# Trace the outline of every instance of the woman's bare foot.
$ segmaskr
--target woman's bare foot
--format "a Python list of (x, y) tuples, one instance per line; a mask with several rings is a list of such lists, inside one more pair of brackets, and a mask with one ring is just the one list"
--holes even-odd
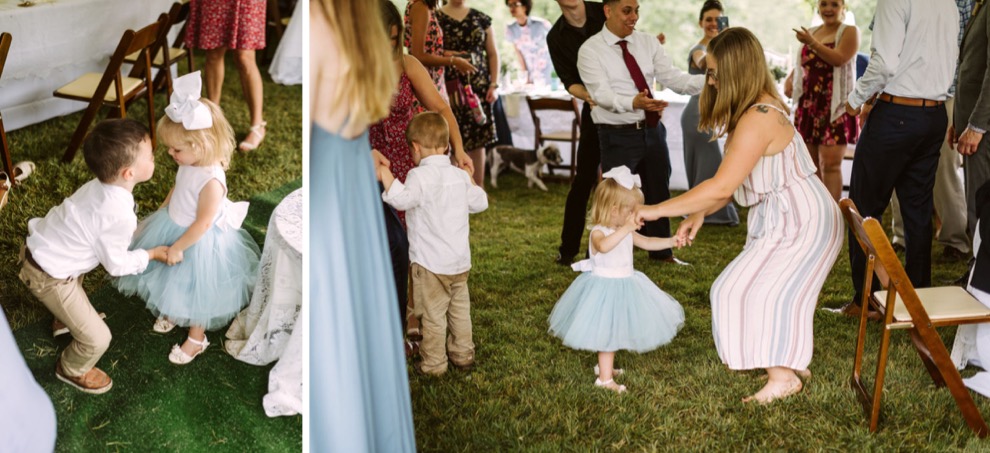
[(782, 399), (795, 394), (801, 391), (803, 387), (801, 380), (795, 375), (793, 378), (782, 380), (769, 380), (765, 386), (758, 392), (741, 400), (745, 403), (752, 402), (756, 402), (760, 404), (768, 404), (776, 400)]

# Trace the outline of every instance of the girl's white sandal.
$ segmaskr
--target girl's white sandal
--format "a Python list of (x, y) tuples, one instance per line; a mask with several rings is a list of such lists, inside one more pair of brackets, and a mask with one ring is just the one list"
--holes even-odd
[(612, 378), (604, 382), (599, 379), (596, 379), (595, 386), (609, 390), (614, 391), (617, 393), (622, 393), (626, 392), (626, 387), (623, 385), (617, 385)]
[(21, 182), (25, 179), (32, 174), (35, 168), (35, 163), (28, 161), (23, 161), (14, 165), (14, 180), (17, 182)]
[(173, 330), (176, 326), (176, 324), (170, 321), (170, 320), (163, 316), (158, 318), (155, 322), (153, 326), (153, 331), (160, 333), (167, 333)]
[(199, 355), (203, 353), (211, 343), (205, 337), (201, 342), (190, 337), (186, 338), (194, 344), (201, 346), (201, 349), (190, 356), (184, 352), (179, 344), (174, 345), (168, 357), (171, 363), (179, 365), (184, 365), (189, 363)]
[[(613, 368), (613, 376), (620, 376), (624, 374), (624, 370), (620, 368)], [(600, 374), (600, 370), (599, 365), (596, 364), (594, 367), (594, 374), (597, 376), (601, 375)]]

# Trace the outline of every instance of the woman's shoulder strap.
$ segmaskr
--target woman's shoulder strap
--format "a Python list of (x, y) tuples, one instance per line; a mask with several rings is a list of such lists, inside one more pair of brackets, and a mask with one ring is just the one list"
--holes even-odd
[(764, 107), (768, 107), (777, 111), (786, 117), (789, 117), (788, 113), (781, 108), (775, 105), (768, 103), (756, 103), (749, 108), (760, 108), (761, 111), (766, 111)]

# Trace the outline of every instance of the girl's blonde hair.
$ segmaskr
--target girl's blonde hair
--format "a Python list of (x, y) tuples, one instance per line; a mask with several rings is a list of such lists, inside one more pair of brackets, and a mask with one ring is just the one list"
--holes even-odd
[(228, 169), (235, 143), (234, 134), (231, 126), (225, 117), (221, 108), (216, 104), (205, 98), (201, 98), (198, 100), (209, 108), (213, 123), (211, 127), (199, 130), (186, 130), (181, 122), (174, 122), (167, 116), (163, 116), (157, 123), (158, 140), (162, 145), (191, 150), (199, 157), (200, 165), (211, 165), (219, 163), (224, 169)]
[(372, 124), (389, 114), (393, 95), (398, 82), (398, 75), (395, 70), (393, 50), (390, 45), (389, 36), (382, 19), (380, 0), (318, 0), (319, 10), (312, 13), (325, 15), (331, 32), (336, 34), (337, 45), (342, 58), (335, 63), (340, 65), (339, 72), (344, 75), (333, 88), (329, 104), (331, 109), (343, 109), (351, 113), (344, 125), (344, 130), (355, 124)]
[(700, 114), (699, 131), (713, 131), (717, 138), (733, 131), (742, 115), (764, 95), (768, 95), (776, 99), (779, 107), (788, 110), (777, 90), (775, 82), (766, 62), (763, 49), (759, 41), (751, 31), (741, 27), (732, 27), (724, 30), (711, 40), (708, 46), (708, 53), (716, 62), (717, 89), (706, 82), (699, 99)]
[(633, 207), (644, 203), (644, 194), (639, 188), (627, 189), (611, 178), (606, 178), (596, 187), (591, 209), (589, 213), (588, 222), (588, 226), (599, 225), (611, 227), (612, 223), (611, 217), (615, 207)]

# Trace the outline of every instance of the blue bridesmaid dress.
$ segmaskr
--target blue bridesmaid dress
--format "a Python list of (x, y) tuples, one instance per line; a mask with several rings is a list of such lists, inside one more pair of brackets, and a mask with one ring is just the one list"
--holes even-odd
[(352, 140), (345, 139), (314, 124), (312, 128), (309, 172), (310, 342), (310, 450), (316, 452), (412, 452), (416, 450), (409, 387), (398, 308), (379, 190), (372, 163), (367, 132)]

